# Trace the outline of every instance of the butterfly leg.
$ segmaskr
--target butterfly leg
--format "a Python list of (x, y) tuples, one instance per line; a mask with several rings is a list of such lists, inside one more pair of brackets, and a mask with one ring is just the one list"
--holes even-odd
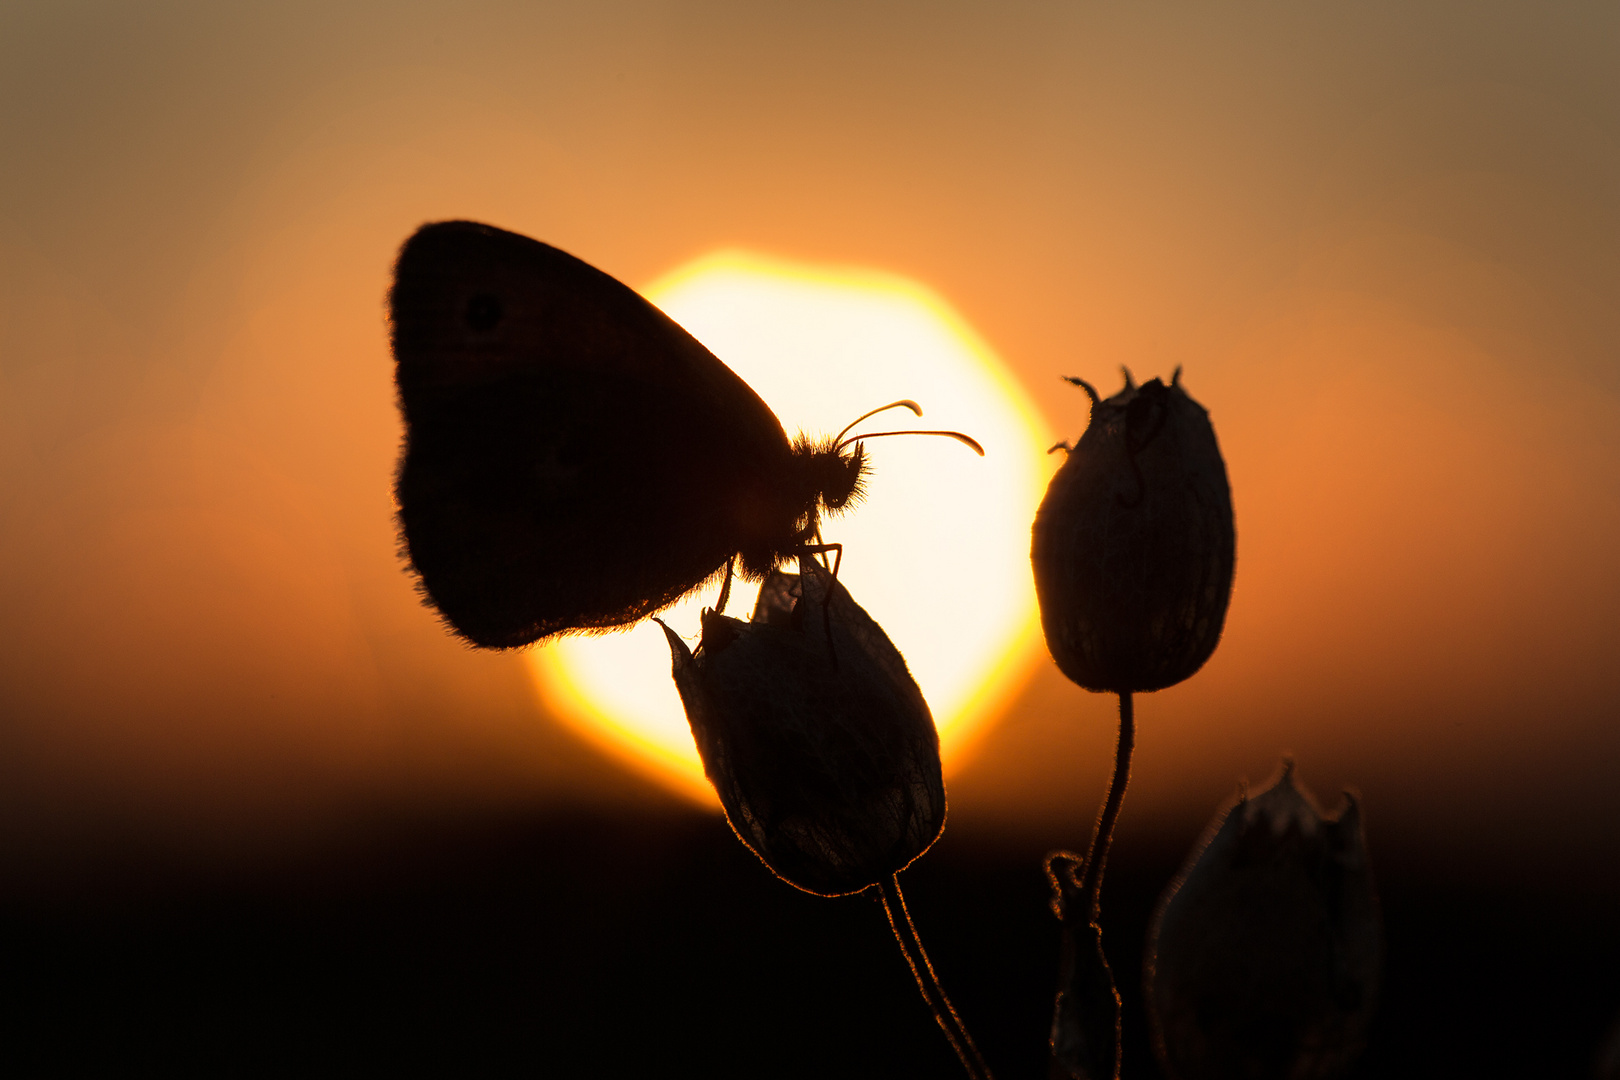
[[(829, 568), (834, 581), (836, 582), (844, 545), (836, 543), (829, 544), (824, 542), (820, 529), (819, 524), (815, 524), (809, 536), (814, 542), (803, 549), (804, 553), (815, 555), (824, 555), (828, 552), (833, 552), (835, 556), (833, 566)], [(826, 567), (826, 561), (824, 557), (822, 561)]]
[(819, 544), (810, 545), (803, 549), (804, 554), (819, 555), (824, 555), (829, 552), (834, 554), (833, 565), (829, 568), (834, 582), (836, 583), (840, 567), (843, 550), (843, 545), (838, 543), (826, 544)]
[(723, 614), (729, 599), (735, 565), (736, 557), (734, 554), (727, 562), (722, 587), (714, 610), (716, 614)]
[[(817, 543), (803, 549), (806, 554), (823, 555), (829, 552), (834, 554), (833, 564), (830, 570), (832, 578), (827, 594), (823, 599), (823, 617), (824, 631), (834, 668), (838, 666), (836, 648), (831, 631), (830, 608), (832, 593), (837, 584), (837, 578), (842, 559), (843, 545), (836, 543), (831, 544)], [(815, 539), (820, 539), (819, 529)]]

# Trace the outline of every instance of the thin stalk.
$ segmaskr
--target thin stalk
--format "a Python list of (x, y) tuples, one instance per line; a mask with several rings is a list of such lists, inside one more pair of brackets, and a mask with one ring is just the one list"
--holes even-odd
[(1119, 815), (1129, 778), (1131, 756), (1134, 745), (1134, 714), (1133, 693), (1126, 691), (1119, 694), (1119, 727), (1114, 768), (1109, 788), (1085, 859), (1083, 875), (1078, 883), (1079, 893), (1084, 905), (1080, 914), (1085, 922), (1095, 922), (1099, 915), (1100, 888), (1115, 825)]
[(935, 1018), (971, 1080), (993, 1080), (992, 1074), (942, 988), (928, 958), (905, 903), (896, 875), (877, 883), (883, 904), (898, 944), (915, 978), (922, 995), (934, 1014)]
[(1052, 1077), (1119, 1077), (1121, 1060), (1121, 1003), (1106, 956), (1102, 951), (1099, 901), (1102, 877), (1129, 776), (1130, 759), (1134, 743), (1134, 712), (1131, 692), (1119, 693), (1120, 720), (1113, 774), (1085, 858), (1068, 851), (1053, 852), (1047, 859), (1046, 870), (1054, 891), (1053, 910), (1063, 922), (1058, 992), (1050, 1041)]

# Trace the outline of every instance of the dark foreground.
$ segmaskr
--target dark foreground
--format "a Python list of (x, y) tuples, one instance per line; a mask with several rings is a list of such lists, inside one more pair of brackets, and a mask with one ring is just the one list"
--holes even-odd
[[(822, 900), (775, 881), (715, 818), (676, 810), (652, 815), (581, 813), (382, 829), (318, 863), (226, 884), (189, 875), (126, 870), (45, 895), (6, 899), (0, 918), (6, 1038), (0, 1048), (7, 1075), (347, 1075), (837, 1077), (960, 1076), (889, 936), (880, 905), (864, 897)], [(1396, 856), (1380, 878), (1390, 951), (1383, 1004), (1360, 1077), (1584, 1077), (1620, 1002), (1620, 917), (1596, 890), (1435, 879)], [(1056, 965), (1057, 925), (1046, 912), (1039, 845), (954, 831), (903, 877), (913, 913), (941, 976), (1001, 1080), (1044, 1076), (1044, 1043)], [(1181, 859), (1188, 837), (1159, 841), (1127, 833), (1117, 842), (1104, 895), (1104, 921), (1127, 1009), (1126, 1078), (1157, 1077), (1137, 996), (1140, 943), (1153, 902)]]

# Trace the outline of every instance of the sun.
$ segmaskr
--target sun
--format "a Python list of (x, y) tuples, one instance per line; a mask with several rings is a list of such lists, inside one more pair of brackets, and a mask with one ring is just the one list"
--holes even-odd
[[(845, 547), (839, 578), (900, 649), (934, 713), (947, 775), (962, 761), (978, 733), (1027, 678), (1042, 652), (1028, 553), (1030, 524), (1053, 467), (1044, 453), (1053, 437), (1015, 378), (943, 299), (916, 282), (874, 271), (807, 266), (740, 252), (720, 252), (686, 265), (642, 292), (720, 357), (775, 410), (788, 434), (832, 435), (861, 414), (894, 400), (915, 399), (925, 408), (923, 421), (898, 411), (899, 425), (961, 430), (984, 445), (984, 458), (952, 440), (923, 437), (878, 438), (865, 444), (871, 468), (866, 498), (854, 508), (823, 520), (824, 537)], [(668, 645), (657, 625), (645, 622), (622, 634), (564, 639), (526, 654), (547, 709), (590, 739), (682, 794), (714, 804), (673, 682)], [(715, 604), (718, 590), (708, 589), (661, 614), (666, 623), (696, 646), (700, 609)], [(758, 588), (737, 583), (726, 612), (742, 619), (752, 610)]]

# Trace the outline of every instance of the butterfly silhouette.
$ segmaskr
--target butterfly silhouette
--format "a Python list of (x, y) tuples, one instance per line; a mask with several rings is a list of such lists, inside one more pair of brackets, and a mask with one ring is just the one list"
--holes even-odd
[(394, 489), (404, 547), (426, 597), (456, 632), (479, 647), (509, 648), (572, 632), (600, 632), (637, 622), (721, 574), (760, 580), (790, 557), (815, 549), (822, 512), (841, 510), (861, 495), (866, 466), (862, 445), (851, 440), (789, 440), (776, 416), (746, 383), (669, 317), (619, 281), (562, 251), (521, 235), (474, 222), (454, 221), (424, 225), (402, 246), (390, 295), (392, 341), (405, 438)]

